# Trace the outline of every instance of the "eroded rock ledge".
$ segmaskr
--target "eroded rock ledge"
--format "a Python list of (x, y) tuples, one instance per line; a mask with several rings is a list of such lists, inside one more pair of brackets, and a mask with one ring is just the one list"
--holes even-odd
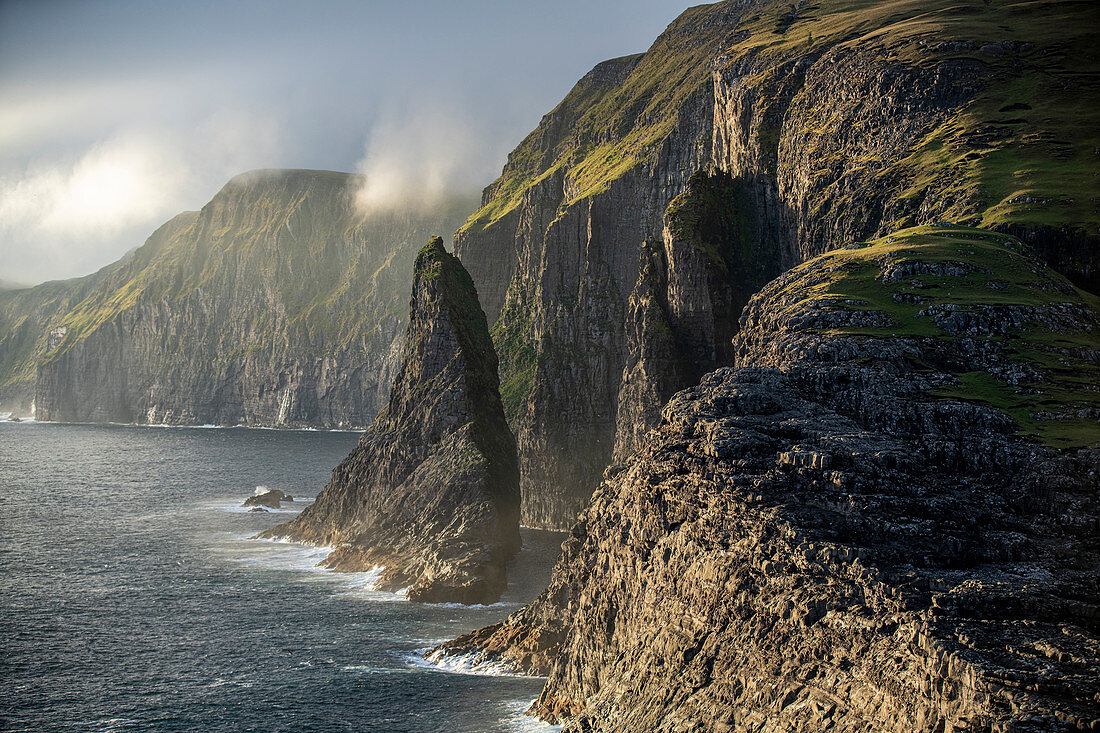
[(816, 258), (776, 279), (747, 305), (735, 343), (738, 368), (722, 368), (674, 396), (637, 454), (611, 470), (567, 542), (546, 593), (506, 621), (442, 646), (448, 653), (476, 653), (550, 679), (531, 712), (577, 731), (1036, 731), (1094, 729), (1100, 725), (1100, 458), (1095, 389), (1100, 361), (1100, 318), (1094, 300), (1048, 270), (1016, 241), (973, 230), (924, 228)]
[(407, 589), (409, 600), (429, 602), (492, 603), (506, 588), (505, 564), (520, 548), (518, 471), (514, 437), (507, 426), (500, 400), (496, 358), (473, 283), (457, 258), (447, 252), (438, 236), (421, 250), (416, 260), (410, 320), (401, 369), (387, 404), (351, 454), (334, 470), (332, 480), (299, 518), (260, 535), (336, 547), (323, 564), (340, 571), (385, 568), (377, 584), (385, 590)]

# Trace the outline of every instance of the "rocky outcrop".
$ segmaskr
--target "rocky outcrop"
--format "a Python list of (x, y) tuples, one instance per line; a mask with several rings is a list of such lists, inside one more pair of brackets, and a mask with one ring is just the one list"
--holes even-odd
[(667, 208), (660, 249), (644, 242), (638, 281), (628, 301), (626, 328), (628, 351), (618, 396), (614, 461), (622, 461), (640, 446), (643, 436), (658, 422), (660, 410), (674, 392), (697, 383), (703, 374), (733, 362), (731, 339), (737, 332), (737, 318), (749, 297), (782, 269), (782, 258), (762, 219), (754, 213), (745, 182), (718, 171), (700, 171), (690, 178), (685, 192), (674, 199)]
[(271, 489), (249, 496), (242, 505), (242, 507), (251, 507), (260, 508), (264, 507), (276, 509), (280, 508), (282, 502), (294, 502), (293, 497), (279, 490), (272, 490)]
[(444, 645), (446, 653), (476, 654), (550, 677), (532, 712), (565, 723), (565, 731), (921, 731), (948, 730), (1039, 731), (1090, 729), (1100, 717), (1100, 497), (1097, 491), (1100, 468), (1100, 313), (1094, 300), (1045, 267), (1018, 241), (976, 230), (922, 228), (815, 258), (772, 281), (746, 306), (735, 342), (737, 368), (721, 368), (672, 398), (640, 450), (611, 470), (564, 546), (549, 588), (537, 601), (497, 625)]
[[(734, 0), (688, 9), (644, 54), (608, 61), (594, 68), (511, 154), (500, 178), (484, 191), (482, 207), (456, 235), (455, 250), (469, 268), (486, 304), (501, 360), (503, 393), (520, 449), (525, 524), (567, 528), (613, 457), (630, 454), (640, 435), (632, 426), (655, 415), (670, 389), (658, 364), (672, 352), (647, 355), (636, 318), (658, 326), (638, 308), (650, 275), (639, 271), (641, 244), (666, 250), (666, 268), (694, 264), (678, 242), (710, 243), (696, 231), (668, 239), (666, 210), (699, 171), (723, 172), (737, 190), (735, 224), (758, 243), (760, 269), (697, 277), (682, 297), (728, 309), (730, 317), (709, 320), (732, 327), (741, 298), (728, 293), (742, 283), (745, 295), (774, 275), (825, 250), (921, 223), (955, 220), (1010, 232), (1036, 245), (1047, 261), (1084, 288), (1098, 290), (1096, 150), (1082, 131), (1096, 125), (1097, 93), (1093, 11), (1082, 4), (1060, 4), (1056, 8), (988, 3), (961, 8), (955, 3), (836, 5), (763, 0)], [(700, 346), (717, 335), (716, 365), (730, 365), (726, 335), (708, 332), (708, 318), (679, 317), (677, 343)], [(692, 383), (669, 375), (675, 388)]]
[(4, 318), (6, 296), (0, 293), (0, 361), (16, 392), (34, 382), (36, 414), (39, 420), (341, 428), (366, 427), (384, 403), (396, 371), (406, 320), (403, 296), (417, 248), (432, 232), (453, 230), (474, 203), (451, 198), (431, 210), (393, 210), (363, 214), (355, 204), (361, 177), (324, 171), (258, 171), (235, 177), (201, 211), (185, 213), (168, 222), (127, 258), (83, 280), (41, 285), (18, 297), (41, 301), (31, 315), (11, 298), (10, 318)]
[(505, 564), (520, 548), (518, 467), (514, 437), (506, 423), (498, 389), (497, 361), (476, 292), (468, 273), (437, 237), (419, 252), (415, 265), (410, 322), (402, 354), (402, 364), (388, 403), (312, 505), (292, 521), (262, 535), (336, 547), (323, 564), (337, 570), (383, 569), (377, 584), (380, 589), (404, 591), (413, 602), (494, 603), (506, 587)]

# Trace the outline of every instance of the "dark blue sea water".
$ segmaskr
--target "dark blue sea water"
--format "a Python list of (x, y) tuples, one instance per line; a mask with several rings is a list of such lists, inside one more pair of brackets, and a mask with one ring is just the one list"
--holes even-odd
[(562, 535), (525, 531), (526, 547), (508, 572), (513, 584), (502, 603), (491, 607), (425, 606), (371, 590), (368, 574), (334, 574), (314, 567), (324, 553), (313, 548), (246, 539), (258, 531), (291, 518), (289, 513), (251, 514), (238, 507), (260, 485), (312, 498), (357, 440), (356, 434), (228, 429), (107, 427), (0, 423), (0, 729), (11, 731), (514, 731), (551, 729), (521, 713), (541, 689), (541, 679), (442, 672), (417, 659), (416, 650), (502, 618), (545, 587)]

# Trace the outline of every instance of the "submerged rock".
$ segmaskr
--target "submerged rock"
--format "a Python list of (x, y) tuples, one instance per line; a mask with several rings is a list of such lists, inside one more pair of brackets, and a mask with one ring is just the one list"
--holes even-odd
[[(550, 676), (532, 712), (574, 731), (1043, 731), (1089, 729), (1100, 716), (1100, 431), (1095, 384), (1100, 383), (1100, 315), (1092, 298), (1046, 268), (1016, 240), (975, 230), (923, 228), (816, 258), (769, 283), (746, 307), (735, 343), (737, 368), (721, 368), (672, 398), (637, 454), (610, 471), (566, 543), (549, 587), (540, 598), (505, 621), (442, 646), (440, 650)], [(921, 305), (896, 301), (892, 295), (916, 290), (928, 297)], [(896, 280), (897, 271), (925, 273)]]
[(406, 588), (409, 600), (429, 602), (492, 603), (506, 588), (505, 563), (520, 549), (518, 472), (515, 441), (506, 423), (499, 393), (497, 361), (473, 283), (457, 258), (447, 252), (438, 236), (421, 250), (416, 260), (409, 326), (399, 375), (391, 392), (389, 402), (314, 502), (293, 521), (260, 535), (336, 547), (323, 564), (337, 570), (357, 571), (383, 567), (377, 587), (393, 591)]

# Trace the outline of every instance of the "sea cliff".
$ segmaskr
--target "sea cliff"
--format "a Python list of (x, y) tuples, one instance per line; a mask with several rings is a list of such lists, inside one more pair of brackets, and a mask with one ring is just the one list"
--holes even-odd
[(456, 229), (473, 204), (463, 198), (444, 199), (432, 208), (361, 212), (356, 200), (362, 177), (325, 171), (267, 170), (235, 176), (201, 211), (181, 214), (158, 229), (145, 244), (120, 261), (86, 278), (0, 293), (0, 358), (3, 402), (28, 408), (32, 394), (38, 420), (55, 421), (238, 425), (332, 428), (365, 428), (384, 404), (396, 372), (408, 314), (403, 304), (416, 251), (431, 233)]
[(505, 621), (443, 645), (440, 652), (467, 655), (550, 677), (532, 713), (566, 723), (566, 731), (955, 730), (1087, 730), (1100, 715), (1100, 545), (1097, 541), (1100, 462), (1100, 302), (1041, 263), (1019, 240), (982, 230), (926, 226), (818, 256), (771, 281), (745, 307), (735, 345), (735, 367), (718, 369), (672, 397), (637, 452), (611, 468), (569, 537), (546, 593)]
[(498, 390), (497, 361), (476, 292), (468, 273), (437, 237), (421, 250), (415, 263), (408, 331), (403, 345), (400, 369), (385, 407), (312, 505), (292, 521), (262, 535), (335, 547), (323, 564), (336, 570), (382, 570), (376, 587), (392, 591), (403, 590), (410, 600), (428, 602), (493, 603), (506, 588), (505, 563), (520, 549), (518, 468), (514, 438), (506, 422)]
[[(502, 394), (519, 443), (525, 524), (568, 528), (614, 457), (629, 454), (670, 395), (713, 367), (732, 365), (728, 341), (746, 297), (771, 278), (821, 252), (919, 224), (949, 220), (1011, 233), (1035, 247), (1047, 263), (1088, 291), (1100, 290), (1097, 252), (1096, 139), (1099, 78), (1095, 47), (1096, 7), (1087, 3), (929, 2), (888, 3), (729, 1), (685, 10), (645, 53), (598, 64), (510, 155), (500, 178), (484, 190), (482, 206), (457, 233), (454, 247), (476, 282), (491, 323), (502, 366)], [(668, 370), (641, 363), (650, 357), (677, 367)]]

